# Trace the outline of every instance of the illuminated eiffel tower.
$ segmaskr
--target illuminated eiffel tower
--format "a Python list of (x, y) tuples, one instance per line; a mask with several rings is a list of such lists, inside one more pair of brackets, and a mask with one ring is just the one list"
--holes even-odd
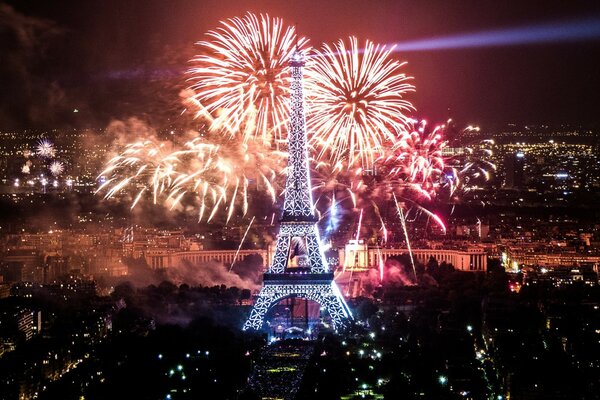
[(266, 315), (271, 307), (282, 300), (297, 297), (315, 301), (329, 314), (335, 331), (353, 317), (336, 284), (325, 260), (320, 244), (317, 219), (314, 213), (310, 180), (304, 108), (303, 101), (302, 68), (304, 64), (304, 55), (297, 49), (292, 56), (290, 64), (292, 78), (291, 87), (291, 110), (288, 137), (289, 158), (283, 210), (273, 263), (264, 275), (263, 285), (248, 319), (242, 329), (261, 329)]

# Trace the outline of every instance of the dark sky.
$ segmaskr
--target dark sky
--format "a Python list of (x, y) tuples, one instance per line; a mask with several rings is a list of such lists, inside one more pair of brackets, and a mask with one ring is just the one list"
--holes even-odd
[[(297, 23), (299, 31), (316, 45), (352, 35), (387, 43), (588, 17), (600, 16), (600, 1), (566, 1), (398, 0), (314, 0), (294, 1), (272, 0), (253, 1), (201, 0), (45, 0), (19, 0), (0, 3), (0, 128), (20, 127), (101, 126), (111, 118), (120, 118), (130, 115), (168, 115), (177, 118), (177, 92), (184, 83), (180, 72), (194, 52), (194, 43), (223, 18), (241, 15), (248, 11), (263, 12), (282, 17), (291, 24)], [(450, 116), (465, 124), (473, 123), (491, 127), (511, 122), (526, 123), (548, 122), (593, 125), (600, 123), (600, 79), (599, 75), (600, 39), (576, 42), (470, 49), (439, 50), (399, 53), (398, 58), (408, 61), (407, 72), (414, 77), (417, 92), (410, 97), (418, 109), (417, 116), (441, 122)], [(74, 107), (81, 113), (72, 114)]]

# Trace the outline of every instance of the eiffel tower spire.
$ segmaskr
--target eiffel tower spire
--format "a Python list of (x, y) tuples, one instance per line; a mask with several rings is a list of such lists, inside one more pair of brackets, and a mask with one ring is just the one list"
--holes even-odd
[(291, 96), (290, 119), (288, 133), (288, 149), (289, 153), (288, 164), (288, 174), (285, 189), (285, 197), (281, 222), (296, 221), (317, 222), (314, 214), (310, 181), (307, 142), (307, 133), (305, 127), (304, 102), (302, 77), (302, 69), (305, 64), (303, 54), (297, 49), (293, 54), (290, 64), (292, 79), (291, 84)]
[[(302, 69), (304, 65), (304, 55), (297, 48), (290, 61), (291, 75), (291, 101), (288, 137), (288, 174), (286, 182), (284, 203), (273, 263), (264, 275), (263, 286), (249, 317), (242, 329), (261, 329), (268, 310), (282, 299), (298, 297), (316, 301), (329, 315), (335, 329), (344, 325), (347, 320), (352, 318), (350, 311), (341, 294), (326, 263), (320, 244), (317, 222), (313, 207), (309, 169), (309, 164), (302, 81)], [(291, 266), (292, 260), (297, 266)]]
[(288, 266), (290, 245), (293, 237), (297, 238), (303, 242), (308, 260), (308, 266), (312, 273), (321, 273), (328, 272), (328, 267), (321, 249), (318, 229), (316, 225), (317, 219), (314, 213), (312, 198), (312, 192), (309, 171), (309, 164), (306, 127), (305, 123), (302, 69), (305, 65), (304, 56), (300, 50), (296, 49), (290, 61), (291, 75), (291, 96), (290, 119), (288, 133), (288, 174), (286, 182), (284, 202), (280, 230), (277, 240), (273, 264), (269, 272), (278, 273), (284, 273)]

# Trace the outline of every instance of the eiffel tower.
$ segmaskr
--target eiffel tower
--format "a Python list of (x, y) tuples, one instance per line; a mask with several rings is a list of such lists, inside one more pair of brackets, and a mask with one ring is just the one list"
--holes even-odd
[(243, 330), (252, 329), (258, 330), (262, 328), (267, 313), (272, 306), (284, 299), (297, 297), (315, 301), (329, 314), (334, 330), (341, 328), (352, 316), (335, 282), (326, 262), (321, 248), (317, 223), (318, 219), (314, 212), (310, 179), (305, 121), (302, 76), (302, 69), (305, 64), (303, 54), (297, 49), (292, 56), (290, 64), (292, 78), (291, 87), (291, 108), (288, 138), (289, 158), (283, 210), (273, 263), (264, 275), (263, 285), (248, 319), (243, 326)]

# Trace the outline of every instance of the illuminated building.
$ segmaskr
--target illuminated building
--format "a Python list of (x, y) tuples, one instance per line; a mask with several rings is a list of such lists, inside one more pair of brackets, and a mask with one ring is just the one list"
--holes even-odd
[(55, 256), (48, 256), (45, 263), (44, 268), (44, 283), (48, 283), (58, 279), (64, 275), (68, 274), (69, 270), (69, 257)]
[(272, 306), (287, 298), (298, 297), (318, 302), (330, 316), (334, 329), (340, 328), (352, 316), (329, 270), (320, 243), (317, 221), (314, 211), (309, 173), (309, 165), (302, 84), (302, 68), (304, 64), (304, 57), (298, 49), (293, 55), (290, 63), (292, 79), (291, 88), (291, 107), (288, 140), (288, 174), (285, 187), (285, 196), (280, 228), (277, 239), (273, 263), (264, 275), (263, 287), (257, 297), (256, 302), (243, 329), (261, 329), (267, 313)]
[[(439, 263), (444, 262), (448, 264), (452, 264), (456, 270), (476, 272), (487, 271), (487, 255), (484, 249), (480, 247), (471, 247), (463, 250), (449, 249), (412, 249), (413, 258), (417, 261), (423, 264), (427, 264), (432, 257)], [(348, 271), (358, 272), (365, 271), (370, 268), (377, 266), (380, 259), (384, 261), (393, 256), (409, 255), (408, 249), (402, 248), (376, 248), (370, 247), (363, 241), (350, 240), (345, 247), (345, 251), (340, 255), (340, 264)]]
[(507, 256), (509, 260), (519, 266), (536, 266), (549, 268), (560, 267), (568, 267), (591, 266), (597, 273), (600, 266), (600, 254), (586, 254), (571, 252), (559, 252), (555, 253), (545, 252), (544, 253), (510, 250)]
[(506, 156), (505, 162), (506, 174), (505, 183), (505, 187), (510, 188), (520, 188), (524, 186), (525, 152), (519, 151), (514, 154), (510, 154)]
[(169, 251), (169, 249), (157, 249), (149, 249), (144, 252), (144, 257), (148, 266), (153, 269), (170, 268), (177, 267), (185, 263), (197, 264), (211, 262), (218, 262), (226, 264), (231, 264), (235, 261), (241, 261), (246, 257), (252, 255), (257, 255), (261, 257), (264, 263), (268, 263), (271, 258), (269, 250), (204, 250), (182, 251)]
[(11, 250), (4, 256), (2, 272), (5, 281), (10, 281), (14, 282), (23, 281), (36, 282), (40, 283), (43, 282), (43, 259), (37, 250), (18, 249), (16, 250)]
[(0, 311), (0, 337), (10, 340), (19, 339), (29, 340), (40, 330), (41, 324), (41, 314), (25, 308), (16, 307)]

